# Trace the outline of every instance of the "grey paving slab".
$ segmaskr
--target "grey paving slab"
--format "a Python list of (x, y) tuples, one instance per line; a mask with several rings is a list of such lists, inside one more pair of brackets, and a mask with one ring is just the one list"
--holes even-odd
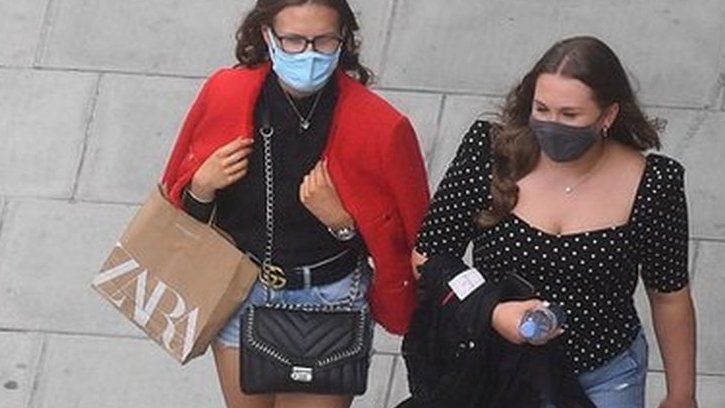
[(407, 92), (381, 91), (381, 95), (394, 105), (399, 110), (409, 117), (416, 131), (420, 144), (422, 153), (426, 159), (432, 157), (435, 138), (438, 133), (438, 124), (443, 96), (439, 94), (435, 94)]
[(180, 2), (172, 0), (163, 0), (151, 2), (141, 0), (121, 1), (64, 0), (55, 2), (50, 20), (51, 24), (40, 65), (58, 67), (149, 72), (204, 76), (217, 67), (234, 64), (234, 31), (243, 14), (251, 4), (251, 0), (224, 0), (220, 2)]
[(218, 387), (211, 351), (182, 368), (155, 344), (146, 340), (52, 335), (48, 340), (45, 368), (39, 378), (39, 388), (33, 400), (38, 408), (72, 407), (76, 408), (117, 407), (149, 408), (170, 407), (223, 407), (221, 392)]
[(97, 200), (119, 202), (139, 202), (146, 198), (150, 190), (159, 180), (177, 133), (202, 81), (198, 80), (120, 75), (104, 75), (100, 85), (97, 107), (89, 138), (87, 151), (78, 186), (78, 197), (87, 200)]
[(31, 195), (53, 197), (69, 197), (77, 168), (89, 113), (89, 106), (95, 91), (97, 76), (90, 74), (47, 72), (28, 70), (0, 69), (0, 87), (2, 94), (0, 101), (0, 137), (2, 144), (0, 151), (0, 195)]
[(360, 26), (361, 52), (361, 57), (362, 63), (372, 70), (376, 75), (380, 73), (383, 63), (383, 54), (387, 39), (388, 27), (392, 14), (394, 0), (350, 0), (349, 3), (357, 17)]
[(91, 289), (89, 285), (134, 211), (131, 207), (120, 206), (85, 204), (70, 204), (58, 201), (23, 200), (10, 202), (0, 241), (0, 327), (13, 329), (133, 335), (141, 335), (138, 331)]
[(725, 138), (721, 137), (725, 124), (725, 113), (717, 112), (703, 116), (693, 113), (690, 125), (692, 133), (678, 139), (674, 148), (676, 157), (683, 162), (686, 167), (686, 175), (687, 189), (692, 222), (692, 234), (698, 237), (713, 238), (725, 238), (725, 214), (722, 210), (722, 204), (725, 200), (725, 186), (722, 182), (725, 177), (725, 167), (721, 161), (725, 154)]
[(480, 117), (492, 119), (492, 113), (498, 112), (498, 106), (502, 101), (493, 98), (455, 95), (446, 97), (439, 132), (431, 148), (431, 154), (427, 161), (430, 185), (435, 188), (443, 176), (447, 167), (454, 156), (464, 134), (475, 120)]
[(662, 153), (676, 158), (682, 156), (683, 152), (681, 140), (689, 138), (691, 133), (697, 131), (697, 118), (705, 114), (699, 111), (690, 110), (659, 108), (651, 108), (645, 107), (645, 111), (648, 116), (652, 118), (656, 118), (665, 122), (665, 127), (660, 136), (663, 145), (662, 149)]
[(725, 276), (722, 272), (722, 266), (725, 262), (725, 243), (711, 242), (701, 242), (699, 247), (696, 268), (696, 277), (693, 285), (693, 289), (698, 320), (698, 371), (704, 373), (725, 375), (725, 328), (722, 323), (722, 292), (725, 287)]
[(649, 115), (665, 120), (667, 124), (661, 137), (663, 145), (662, 153), (680, 161), (686, 167), (686, 186), (689, 202), (691, 235), (698, 238), (725, 238), (725, 217), (719, 207), (725, 198), (725, 189), (720, 181), (725, 177), (725, 167), (722, 166), (721, 159), (725, 154), (725, 144), (720, 137), (725, 120), (725, 114), (704, 111), (660, 108), (645, 109)]
[(33, 62), (35, 51), (41, 36), (43, 18), (48, 0), (28, 0), (24, 1), (4, 1), (0, 3), (0, 38), (3, 38), (3, 45), (0, 49), (0, 64), (30, 66)]
[(385, 331), (380, 325), (376, 325), (375, 330), (375, 334), (373, 340), (373, 347), (376, 352), (381, 352), (389, 354), (400, 354), (401, 351), (400, 346), (401, 348), (402, 336), (393, 335)]
[(43, 340), (41, 334), (0, 332), (0, 379), (0, 406), (7, 408), (23, 408), (27, 407), (31, 397)]
[[(164, 0), (151, 3), (139, 0), (121, 2), (78, 0), (63, 0), (52, 9), (52, 24), (40, 63), (45, 66), (147, 72), (159, 72), (172, 74), (204, 76), (219, 66), (234, 65), (234, 34), (238, 25), (254, 3), (250, 0), (224, 0), (220, 2), (179, 2), (172, 0)], [(362, 25), (363, 51), (363, 61), (375, 70), (379, 68), (392, 0), (367, 0), (352, 2)]]
[[(707, 376), (698, 376), (697, 381), (697, 389), (696, 393), (699, 406), (703, 408), (719, 408), (725, 406), (725, 377)], [(647, 381), (646, 404), (647, 408), (658, 408), (659, 404), (666, 395), (666, 385), (664, 373), (648, 373)]]
[[(468, 91), (478, 91), (488, 94), (504, 94), (556, 40), (572, 35), (591, 34), (599, 36), (609, 43), (636, 78), (643, 100), (669, 106), (701, 106), (705, 97), (716, 83), (721, 67), (722, 35), (725, 31), (725, 3), (718, 0), (706, 0), (693, 7), (687, 3), (674, 1), (654, 2), (618, 0), (606, 3), (505, 1), (473, 2), (458, 0), (444, 2), (428, 0), (423, 8), (420, 0), (400, 0), (397, 5), (383, 82), (388, 86)], [(634, 24), (621, 16), (646, 16), (648, 22)]]
[(388, 391), (390, 377), (393, 366), (394, 357), (385, 355), (374, 355), (372, 359), (371, 365), (368, 376), (368, 388), (365, 394), (354, 399), (352, 406), (354, 408), (375, 408), (384, 407)]
[(2, 234), (2, 230), (5, 212), (6, 206), (6, 199), (4, 196), (0, 196), (0, 235)]
[(407, 371), (403, 359), (398, 356), (393, 377), (393, 381), (391, 389), (388, 407), (392, 408), (410, 396), (410, 393), (408, 388)]

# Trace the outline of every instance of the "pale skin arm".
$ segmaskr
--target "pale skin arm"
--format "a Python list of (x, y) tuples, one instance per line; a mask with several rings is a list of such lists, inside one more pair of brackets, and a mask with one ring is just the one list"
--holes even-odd
[(689, 285), (678, 291), (670, 293), (647, 292), (651, 308), (654, 327), (665, 370), (667, 387), (667, 396), (658, 407), (663, 408), (689, 408), (697, 406), (695, 395), (696, 385), (695, 381), (696, 331), (695, 313)]

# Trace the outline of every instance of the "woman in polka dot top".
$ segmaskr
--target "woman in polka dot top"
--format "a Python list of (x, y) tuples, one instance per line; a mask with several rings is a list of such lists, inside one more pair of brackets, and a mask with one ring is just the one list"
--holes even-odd
[[(655, 121), (648, 120), (639, 108), (622, 65), (610, 47), (592, 37), (575, 37), (555, 44), (507, 97), (499, 125), (477, 120), (468, 131), (435, 194), (417, 241), (418, 261), (442, 252), (461, 257), (472, 241), (474, 266), (497, 276), (515, 270), (535, 285), (541, 298), (562, 306), (569, 318), (563, 334), (566, 353), (588, 396), (599, 407), (643, 407), (648, 348), (632, 298), (641, 275), (652, 307), (652, 314), (667, 378), (667, 395), (659, 407), (695, 407), (695, 320), (688, 280), (688, 226), (683, 167), (675, 160), (656, 154), (643, 154), (648, 149), (661, 147)], [(509, 341), (521, 343), (516, 327), (527, 304), (510, 302), (499, 305), (493, 315), (493, 327)]]

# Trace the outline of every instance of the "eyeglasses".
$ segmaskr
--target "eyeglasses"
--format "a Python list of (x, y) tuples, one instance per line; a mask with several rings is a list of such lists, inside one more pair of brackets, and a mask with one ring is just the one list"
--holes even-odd
[(302, 53), (307, 50), (309, 44), (311, 44), (314, 51), (324, 54), (335, 54), (344, 40), (342, 37), (335, 35), (321, 35), (310, 39), (306, 37), (298, 35), (287, 35), (281, 36), (277, 34), (274, 28), (270, 27), (270, 31), (277, 40), (281, 49), (286, 53), (295, 54)]

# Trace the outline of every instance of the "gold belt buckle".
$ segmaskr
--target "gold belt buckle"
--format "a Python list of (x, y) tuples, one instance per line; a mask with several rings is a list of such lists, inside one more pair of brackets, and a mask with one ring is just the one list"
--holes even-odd
[(279, 290), (285, 287), (287, 283), (287, 279), (284, 272), (282, 268), (274, 265), (263, 265), (261, 269), (260, 277), (260, 281), (267, 286), (275, 290)]

